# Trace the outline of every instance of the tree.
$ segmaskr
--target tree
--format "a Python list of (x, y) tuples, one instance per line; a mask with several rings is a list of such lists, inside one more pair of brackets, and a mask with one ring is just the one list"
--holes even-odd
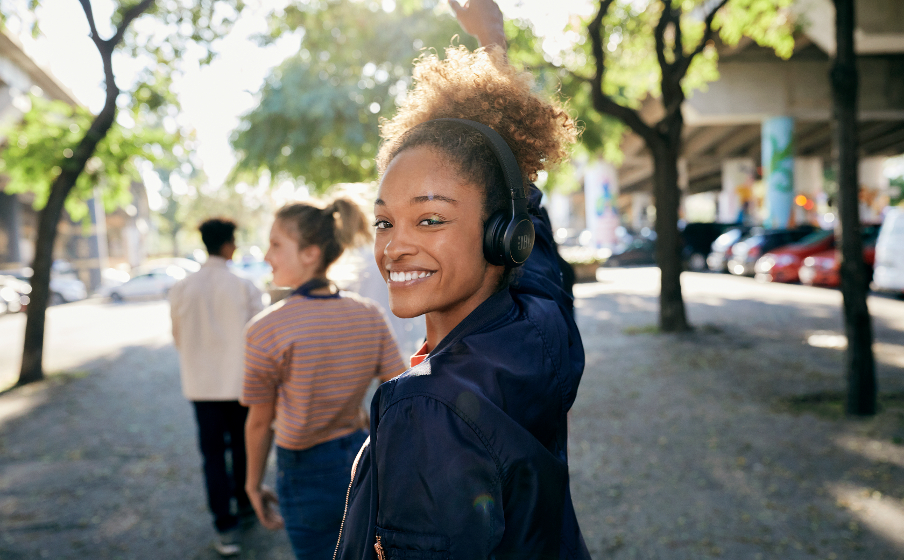
[[(681, 108), (690, 91), (718, 77), (714, 35), (718, 30), (723, 43), (734, 44), (745, 34), (761, 44), (773, 47), (780, 56), (789, 57), (793, 49), (792, 24), (783, 11), (790, 0), (732, 0), (703, 1), (697, 0), (650, 0), (644, 3), (601, 0), (596, 14), (586, 27), (591, 44), (589, 54), (580, 47), (572, 55), (562, 58), (562, 66), (570, 70), (574, 78), (589, 86), (593, 111), (617, 118), (641, 137), (652, 156), (654, 168), (653, 179), (656, 212), (655, 227), (657, 234), (656, 260), (661, 271), (659, 326), (663, 332), (681, 332), (689, 329), (680, 284), (681, 263), (678, 230), (678, 213), (680, 198), (678, 162), (681, 154), (684, 123)], [(650, 95), (659, 97), (661, 115), (655, 123), (646, 122), (639, 111), (639, 104)], [(592, 75), (586, 73), (588, 65)]]
[[(346, 0), (323, 0), (294, 5), (273, 16), (269, 41), (285, 33), (302, 30), (303, 37), (299, 53), (286, 61), (269, 76), (262, 91), (259, 105), (245, 116), (231, 139), (239, 157), (231, 181), (255, 184), (264, 176), (274, 183), (287, 179), (299, 180), (315, 192), (322, 192), (335, 183), (373, 180), (376, 176), (373, 161), (379, 142), (379, 118), (393, 115), (396, 99), (407, 91), (413, 60), (426, 48), (441, 52), (460, 31), (457, 21), (449, 14), (436, 14), (435, 2), (400, 1), (394, 10), (386, 12), (378, 2), (357, 2)], [(461, 36), (459, 41), (473, 48), (477, 44), (468, 36)]]
[(846, 411), (854, 415), (875, 415), (877, 404), (877, 391), (874, 356), (872, 349), (873, 338), (871, 321), (866, 299), (869, 281), (866, 271), (862, 264), (862, 243), (859, 210), (858, 152), (858, 78), (854, 45), (855, 12), (853, 0), (834, 0), (836, 11), (836, 52), (830, 73), (834, 110), (834, 140), (837, 153), (838, 201), (841, 230), (841, 287), (843, 298), (845, 330), (848, 341), (845, 358), (848, 387)]
[[(53, 129), (38, 142), (29, 137), (24, 149), (28, 151), (28, 145), (45, 146), (55, 138), (60, 142), (54, 156), (42, 163), (50, 172), (45, 205), (40, 213), (33, 268), (31, 300), (28, 311), (19, 386), (43, 379), (43, 350), (46, 308), (49, 300), (49, 285), (54, 243), (60, 218), (71, 194), (87, 181), (82, 177), (92, 175), (92, 166), (104, 173), (105, 167), (93, 165), (99, 152), (105, 153), (104, 142), (108, 141), (108, 149), (112, 154), (117, 150), (152, 149), (145, 139), (123, 137), (123, 144), (115, 143), (116, 124), (121, 90), (116, 83), (113, 65), (113, 54), (118, 51), (144, 57), (149, 63), (130, 89), (126, 106), (136, 115), (145, 112), (171, 118), (178, 105), (169, 90), (173, 72), (192, 44), (207, 50), (202, 59), (209, 62), (213, 55), (209, 48), (210, 42), (227, 30), (243, 8), (242, 0), (197, 1), (187, 0), (172, 0), (158, 4), (154, 0), (124, 1), (117, 5), (111, 20), (112, 33), (106, 40), (98, 33), (91, 0), (79, 0), (89, 25), (90, 36), (102, 60), (106, 96), (103, 108), (83, 129), (83, 133), (70, 146), (65, 143), (67, 136), (53, 136)], [(13, 177), (25, 174), (24, 168), (36, 159), (29, 157), (36, 152), (30, 150), (19, 160), (7, 158), (7, 169)], [(141, 16), (155, 16), (161, 24), (153, 30), (134, 31), (130, 26)], [(39, 8), (40, 0), (29, 0), (30, 9)], [(3, 11), (1, 20), (18, 14)], [(37, 22), (33, 20), (33, 31), (37, 33)]]

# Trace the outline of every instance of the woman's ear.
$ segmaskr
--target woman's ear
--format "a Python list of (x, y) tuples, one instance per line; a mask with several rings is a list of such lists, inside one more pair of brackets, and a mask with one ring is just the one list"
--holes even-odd
[(313, 244), (299, 250), (299, 259), (301, 263), (308, 267), (319, 267), (322, 262), (322, 252), (319, 246)]

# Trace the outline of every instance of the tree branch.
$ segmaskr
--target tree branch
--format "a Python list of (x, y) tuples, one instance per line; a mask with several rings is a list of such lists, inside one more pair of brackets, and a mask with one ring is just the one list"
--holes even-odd
[(707, 43), (712, 39), (713, 31), (712, 27), (714, 18), (717, 12), (728, 3), (729, 0), (720, 0), (719, 4), (705, 17), (705, 28), (703, 36), (694, 51), (687, 56), (682, 56), (681, 64), (677, 67), (679, 79), (683, 79), (686, 74), (691, 63), (694, 58), (703, 51)]
[(654, 30), (655, 44), (655, 48), (658, 62), (664, 79), (670, 67), (669, 63), (665, 58), (665, 50), (666, 48), (664, 34), (670, 20), (671, 4), (670, 0), (662, 0), (663, 10)]
[(630, 127), (648, 143), (654, 143), (657, 138), (655, 131), (642, 120), (638, 112), (620, 104), (604, 93), (602, 87), (605, 71), (605, 55), (602, 42), (602, 22), (607, 12), (615, 0), (601, 0), (598, 13), (588, 26), (588, 31), (592, 44), (592, 51), (596, 64), (596, 70), (594, 78), (590, 80), (592, 98), (594, 107), (597, 111), (614, 116)]
[(79, 0), (88, 21), (91, 37), (97, 48), (100, 50), (104, 42), (100, 37), (97, 30), (92, 7), (90, 0)]
[(135, 5), (126, 11), (123, 15), (122, 20), (115, 33), (108, 41), (113, 48), (122, 40), (126, 30), (133, 20), (139, 16), (154, 4), (155, 0), (142, 0), (140, 3)]

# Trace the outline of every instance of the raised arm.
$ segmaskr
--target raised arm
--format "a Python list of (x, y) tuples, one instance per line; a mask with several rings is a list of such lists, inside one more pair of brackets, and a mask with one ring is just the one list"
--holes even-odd
[(449, 0), (449, 4), (465, 32), (477, 38), (481, 47), (488, 47), (493, 44), (498, 45), (505, 51), (507, 47), (504, 30), (504, 19), (500, 9), (494, 0), (468, 0), (463, 5), (455, 0)]

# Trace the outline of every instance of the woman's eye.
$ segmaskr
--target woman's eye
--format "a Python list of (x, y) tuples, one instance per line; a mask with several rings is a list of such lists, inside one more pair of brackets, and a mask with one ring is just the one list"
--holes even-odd
[(374, 222), (374, 227), (379, 230), (380, 229), (387, 229), (392, 227), (390, 223), (388, 221), (384, 220), (378, 220)]
[(431, 226), (440, 225), (446, 223), (437, 217), (432, 217), (422, 220), (418, 225), (424, 225)]

